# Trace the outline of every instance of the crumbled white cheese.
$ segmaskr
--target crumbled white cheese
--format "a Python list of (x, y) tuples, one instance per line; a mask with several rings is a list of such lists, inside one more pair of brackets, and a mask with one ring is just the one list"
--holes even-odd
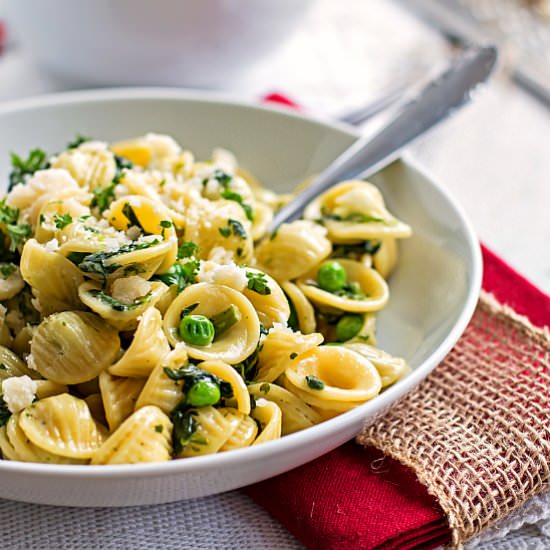
[(145, 296), (151, 290), (151, 283), (139, 276), (136, 275), (117, 279), (113, 282), (111, 295), (115, 299), (126, 304), (131, 304), (138, 298)]
[(215, 179), (209, 179), (204, 187), (204, 196), (210, 199), (215, 199), (219, 198), (220, 192), (220, 186), (219, 182)]
[(219, 264), (229, 264), (233, 262), (234, 258), (234, 252), (223, 247), (219, 246), (217, 247), (213, 247), (209, 253), (208, 260), (215, 262)]
[(287, 326), (286, 322), (284, 323), (273, 323), (272, 327), (270, 328), (268, 332), (277, 331), (287, 332), (288, 333), (293, 334), (293, 331), (291, 327)]
[(173, 138), (167, 135), (152, 133), (148, 133), (144, 138), (146, 145), (149, 149), (151, 154), (151, 159), (148, 165), (152, 168), (156, 168), (163, 169), (162, 160), (168, 157), (173, 157), (177, 155), (181, 152), (181, 148)]
[(203, 282), (226, 285), (236, 290), (241, 291), (246, 287), (248, 280), (246, 276), (246, 270), (237, 266), (234, 262), (223, 265), (218, 264), (212, 261), (203, 261), (196, 279), (200, 282)]
[(37, 389), (37, 383), (25, 374), (24, 376), (6, 378), (2, 383), (2, 390), (3, 398), (7, 406), (11, 413), (15, 413), (19, 412), (33, 403)]
[(52, 252), (59, 250), (59, 243), (57, 238), (54, 238), (49, 241), (45, 243), (44, 248), (49, 251)]
[(114, 188), (114, 190), (115, 198), (118, 199), (129, 194), (130, 193), (129, 189), (126, 185), (122, 184), (117, 184)]

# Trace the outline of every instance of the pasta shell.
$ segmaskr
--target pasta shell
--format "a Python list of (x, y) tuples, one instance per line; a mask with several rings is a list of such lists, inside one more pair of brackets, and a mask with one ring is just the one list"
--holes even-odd
[[(20, 265), (21, 274), (24, 280), (31, 286), (33, 293), (40, 303), (41, 312), (45, 315), (61, 311), (79, 309), (83, 308), (78, 296), (78, 288), (84, 281), (83, 275), (76, 266), (60, 254), (46, 249), (34, 239), (30, 239), (25, 244), (23, 248)], [(58, 283), (63, 280), (63, 284)]]
[(316, 331), (316, 325), (315, 312), (313, 307), (300, 289), (293, 283), (289, 281), (284, 281), (281, 286), (295, 310), (299, 326), (299, 330), (304, 334), (309, 334)]
[(305, 209), (304, 216), (311, 220), (322, 220), (328, 231), (329, 238), (336, 243), (347, 243), (387, 237), (402, 238), (411, 236), (411, 228), (396, 218), (386, 209), (382, 195), (378, 189), (371, 183), (358, 180), (352, 180), (343, 182), (331, 188), (309, 204)]
[(198, 408), (193, 410), (193, 414), (197, 427), (189, 442), (177, 456), (177, 458), (181, 458), (211, 454), (218, 452), (231, 434), (236, 430), (240, 422), (237, 416), (224, 415), (221, 409), (217, 409), (210, 406)]
[(256, 402), (256, 406), (251, 413), (252, 418), (259, 422), (262, 428), (252, 445), (257, 445), (280, 438), (282, 429), (282, 413), (278, 405), (273, 402), (264, 399), (260, 399)]
[[(5, 434), (11, 449), (6, 449), (11, 456), (7, 456), (11, 460), (16, 460), (26, 462), (61, 464), (84, 464), (88, 461), (85, 459), (78, 459), (65, 457), (51, 453), (33, 444), (28, 438), (19, 425), (20, 413), (12, 415), (8, 421)], [(4, 453), (4, 447), (0, 444)]]
[(326, 237), (326, 229), (310, 221), (301, 220), (282, 224), (271, 238), (263, 241), (256, 249), (256, 258), (260, 268), (266, 271), (279, 281), (291, 280), (300, 277), (308, 272), (330, 255), (332, 248), (330, 241)]
[(394, 269), (398, 260), (398, 245), (396, 239), (390, 238), (382, 239), (380, 248), (373, 257), (373, 266), (384, 279), (387, 279)]
[(269, 290), (269, 294), (261, 294), (247, 287), (242, 292), (247, 299), (252, 303), (263, 326), (268, 328), (272, 327), (274, 323), (285, 324), (290, 316), (290, 306), (283, 291), (277, 282), (270, 276), (252, 268), (247, 268), (247, 273), (262, 275), (267, 282), (266, 286)]
[[(128, 331), (136, 328), (139, 322), (138, 318), (142, 316), (147, 310), (155, 305), (167, 291), (168, 287), (163, 283), (159, 281), (149, 282), (144, 280), (138, 276), (134, 277), (146, 283), (148, 291), (128, 303), (119, 301), (113, 301), (113, 297), (103, 291), (100, 284), (92, 282), (86, 282), (81, 285), (78, 290), (81, 301), (110, 324), (120, 330)], [(138, 290), (138, 295), (142, 292)]]
[(345, 347), (367, 358), (376, 368), (381, 378), (382, 387), (387, 387), (403, 377), (410, 372), (410, 368), (404, 359), (395, 357), (373, 346), (363, 343), (358, 343), (350, 342), (343, 344)]
[(108, 369), (110, 373), (117, 376), (136, 377), (141, 377), (148, 376), (159, 362), (170, 350), (166, 337), (162, 329), (162, 318), (160, 312), (154, 307), (149, 307), (142, 315), (141, 319), (130, 346), (119, 360)]
[(145, 379), (135, 378), (122, 378), (113, 376), (104, 370), (99, 376), (99, 383), (105, 416), (110, 430), (113, 431), (133, 412), (138, 397), (145, 383)]
[(76, 384), (93, 379), (102, 371), (112, 364), (118, 354), (120, 347), (120, 341), (117, 331), (110, 327), (99, 317), (91, 313), (68, 311), (51, 315), (40, 324), (33, 338), (31, 345), (31, 354), (28, 359), (29, 365), (46, 378), (61, 384)]
[(317, 305), (349, 312), (367, 312), (378, 311), (386, 305), (389, 299), (389, 290), (386, 282), (376, 270), (365, 267), (363, 263), (345, 259), (338, 259), (338, 263), (344, 267), (349, 283), (357, 285), (363, 295), (340, 295), (323, 290), (316, 284), (318, 267), (308, 275), (297, 281), (298, 286), (305, 296)]
[(252, 444), (258, 433), (258, 425), (252, 417), (248, 416), (244, 416), (236, 428), (219, 450), (221, 452), (232, 450), (249, 446)]
[(323, 336), (318, 333), (314, 333), (306, 335), (293, 332), (289, 329), (285, 328), (272, 328), (263, 341), (262, 347), (259, 353), (259, 369), (255, 381), (274, 382), (297, 357), (304, 352), (320, 345), (323, 341)]
[[(212, 202), (205, 200), (199, 201), (195, 200), (186, 211), (186, 227), (185, 238), (197, 244), (201, 260), (208, 258), (213, 248), (220, 247), (232, 252), (237, 262), (249, 263), (252, 257), (253, 245), (251, 234), (251, 223), (246, 217), (241, 206), (234, 201), (222, 200)], [(237, 231), (235, 221), (243, 231)], [(228, 223), (233, 219), (233, 224)]]
[(167, 376), (163, 367), (167, 367), (175, 370), (188, 364), (187, 354), (185, 350), (182, 346), (178, 346), (164, 358), (158, 366), (153, 369), (146, 382), (140, 394), (136, 403), (136, 410), (144, 406), (153, 405), (159, 408), (167, 414), (170, 414), (173, 410), (182, 400), (184, 396), (182, 390), (183, 384), (183, 380), (174, 380)]
[(293, 433), (307, 428), (319, 423), (322, 421), (321, 416), (307, 404), (294, 394), (283, 388), (275, 384), (265, 383), (256, 383), (248, 386), (249, 393), (257, 400), (262, 398), (273, 402), (278, 405), (282, 413), (282, 424), (281, 431), (282, 435)]
[(52, 160), (51, 167), (55, 169), (63, 169), (70, 173), (81, 187), (93, 189), (93, 188), (106, 186), (110, 184), (115, 176), (116, 170), (116, 164), (113, 154), (108, 150), (104, 144), (97, 142), (87, 142), (76, 148), (71, 149), (62, 153)]
[[(285, 369), (285, 378), (300, 391), (300, 396), (308, 403), (317, 405), (309, 397), (326, 401), (360, 402), (370, 400), (379, 393), (382, 386), (380, 377), (375, 367), (364, 357), (342, 346), (322, 346), (310, 350), (299, 356)], [(323, 385), (321, 387), (310, 382), (315, 379)]]
[(19, 425), (29, 440), (37, 446), (53, 454), (71, 458), (85, 459), (90, 458), (103, 442), (104, 438), (103, 430), (93, 419), (86, 403), (82, 400), (67, 394), (61, 394), (35, 402), (21, 412), (19, 419)]
[[(167, 310), (164, 319), (164, 330), (169, 341), (173, 345), (180, 343), (184, 346), (191, 358), (203, 360), (218, 359), (230, 364), (235, 364), (245, 359), (255, 351), (260, 335), (260, 325), (258, 316), (249, 300), (239, 292), (224, 285), (208, 283), (198, 283), (187, 287), (176, 299)], [(178, 331), (178, 327), (182, 310), (196, 304), (192, 314), (199, 314), (210, 318), (234, 305), (239, 311), (241, 319), (210, 344), (205, 346), (198, 346), (185, 343), (181, 341)]]
[(92, 459), (91, 464), (128, 464), (150, 462), (158, 462), (170, 460), (172, 453), (172, 424), (168, 416), (157, 407), (148, 406), (139, 409), (126, 419), (95, 453)]

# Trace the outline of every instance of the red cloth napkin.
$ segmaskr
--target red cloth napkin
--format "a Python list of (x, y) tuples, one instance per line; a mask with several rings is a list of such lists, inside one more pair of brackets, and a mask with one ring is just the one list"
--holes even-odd
[[(276, 477), (242, 489), (309, 548), (316, 550), (340, 550), (375, 549), (386, 550), (433, 549), (450, 541), (450, 533), (443, 513), (436, 501), (417, 480), (414, 472), (373, 448), (365, 449), (354, 442), (350, 442), (312, 462)], [(550, 298), (510, 267), (491, 251), (482, 245), (484, 266), (483, 289), (494, 294), (500, 302), (509, 305), (519, 313), (528, 317), (534, 325), (543, 326), (550, 324)], [(265, 99), (292, 106), (292, 102), (276, 93)]]

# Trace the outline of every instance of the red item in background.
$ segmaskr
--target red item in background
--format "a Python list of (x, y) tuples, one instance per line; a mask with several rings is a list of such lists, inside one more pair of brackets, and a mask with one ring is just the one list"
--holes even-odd
[[(263, 507), (305, 545), (312, 550), (408, 550), (413, 548), (428, 550), (450, 542), (450, 534), (443, 512), (435, 500), (417, 480), (414, 472), (373, 448), (365, 449), (352, 441), (306, 465), (246, 488), (242, 490)], [(539, 326), (550, 325), (550, 298), (510, 267), (486, 247), (482, 246), (484, 266), (483, 288), (494, 295), (502, 303), (510, 306)], [(272, 94), (264, 100), (296, 107), (293, 102), (278, 94)]]
[(6, 27), (4, 22), (0, 20), (0, 55), (2, 54), (5, 46), (6, 38)]

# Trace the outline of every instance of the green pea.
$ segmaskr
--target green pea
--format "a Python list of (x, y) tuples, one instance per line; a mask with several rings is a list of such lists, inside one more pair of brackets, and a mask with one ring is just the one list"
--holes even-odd
[(215, 405), (220, 399), (221, 395), (219, 386), (214, 382), (207, 380), (201, 380), (194, 384), (187, 393), (187, 403), (194, 407), (201, 407)]
[(213, 341), (215, 334), (214, 326), (208, 318), (202, 315), (186, 315), (181, 320), (179, 324), (178, 331), (181, 338), (184, 342), (193, 345), (204, 346), (209, 344)]
[(357, 335), (360, 331), (362, 327), (363, 323), (363, 319), (361, 315), (355, 314), (346, 314), (341, 317), (338, 322), (336, 326), (336, 337), (339, 342), (343, 342), (349, 340)]
[(347, 284), (347, 275), (343, 266), (338, 261), (325, 261), (319, 268), (317, 275), (317, 281), (321, 289), (325, 290), (329, 292), (334, 292), (342, 289)]

